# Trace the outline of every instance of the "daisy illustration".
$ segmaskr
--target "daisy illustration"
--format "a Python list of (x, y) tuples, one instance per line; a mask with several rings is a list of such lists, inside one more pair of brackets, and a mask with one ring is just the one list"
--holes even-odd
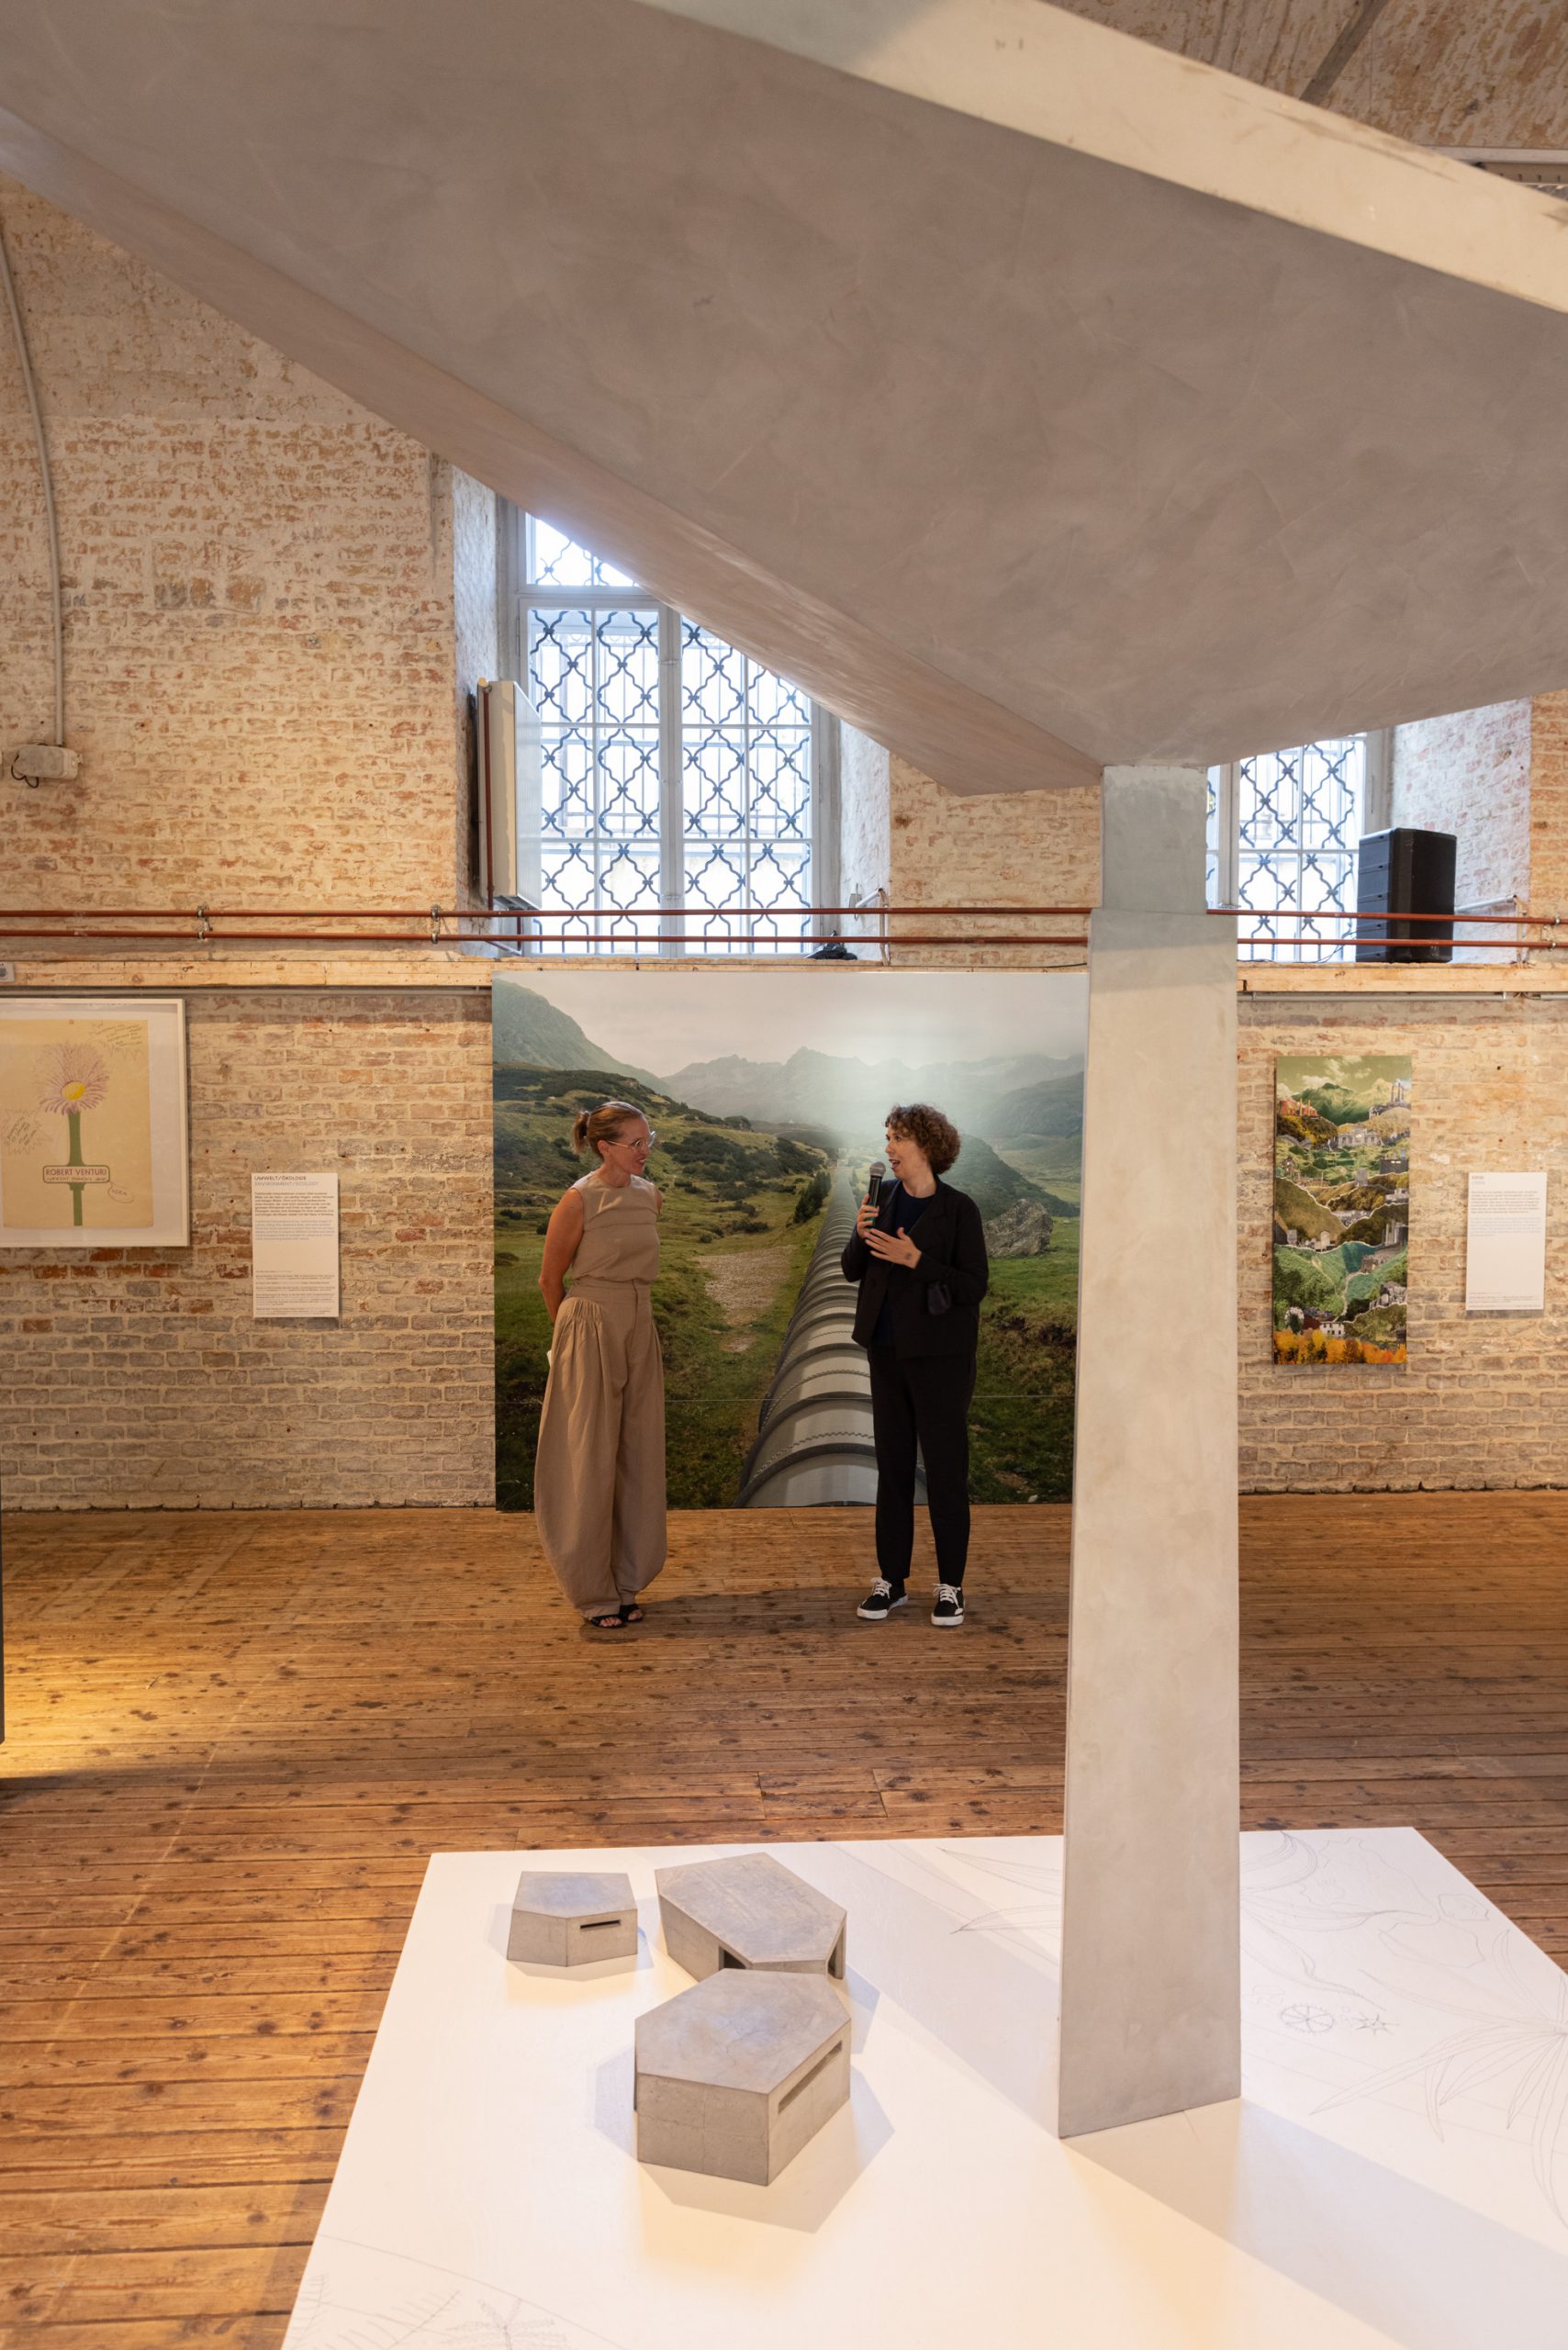
[[(62, 1043), (46, 1050), (40, 1064), (42, 1085), (37, 1106), (42, 1112), (66, 1117), (68, 1144), (67, 1170), (84, 1167), (80, 1122), (83, 1112), (96, 1109), (103, 1102), (110, 1082), (110, 1069), (102, 1056), (92, 1046)], [(73, 1225), (79, 1227), (84, 1224), (84, 1182), (70, 1181), (73, 1207)]]
[(42, 1058), (46, 1080), (37, 1105), (41, 1111), (73, 1116), (100, 1106), (109, 1084), (110, 1072), (100, 1054), (90, 1046), (60, 1044), (49, 1049)]

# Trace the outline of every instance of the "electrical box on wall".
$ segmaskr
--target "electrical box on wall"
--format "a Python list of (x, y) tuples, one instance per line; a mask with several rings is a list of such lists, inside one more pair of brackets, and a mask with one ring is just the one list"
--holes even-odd
[(516, 681), (503, 679), (480, 685), (478, 699), (480, 778), (481, 875), (490, 903), (537, 908), (542, 888), (542, 743), (539, 712)]
[(28, 744), (18, 747), (11, 761), (11, 773), (16, 778), (33, 784), (46, 780), (74, 780), (80, 772), (80, 755), (76, 750), (58, 744)]

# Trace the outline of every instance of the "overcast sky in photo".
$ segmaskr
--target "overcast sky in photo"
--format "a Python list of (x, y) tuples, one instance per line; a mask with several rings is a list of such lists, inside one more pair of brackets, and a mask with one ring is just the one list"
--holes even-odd
[(803, 1046), (845, 1058), (913, 1065), (985, 1059), (1034, 1052), (1061, 1059), (1082, 1058), (1085, 1043), (1088, 980), (1083, 973), (919, 971), (822, 967), (783, 971), (716, 964), (707, 970), (572, 970), (496, 976), (495, 986), (532, 986), (578, 1024), (593, 1043), (619, 1058), (666, 1077), (694, 1063), (734, 1056), (759, 1062), (783, 1062)]

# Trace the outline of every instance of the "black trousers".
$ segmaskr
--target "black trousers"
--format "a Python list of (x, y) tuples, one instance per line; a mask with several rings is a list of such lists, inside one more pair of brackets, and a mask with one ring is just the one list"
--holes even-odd
[(970, 1527), (968, 1415), (977, 1373), (973, 1355), (900, 1360), (892, 1347), (874, 1344), (868, 1348), (878, 1480), (875, 1522), (879, 1572), (891, 1583), (907, 1579), (913, 1553), (917, 1445), (924, 1457), (929, 1512), (940, 1581), (960, 1586), (964, 1579)]

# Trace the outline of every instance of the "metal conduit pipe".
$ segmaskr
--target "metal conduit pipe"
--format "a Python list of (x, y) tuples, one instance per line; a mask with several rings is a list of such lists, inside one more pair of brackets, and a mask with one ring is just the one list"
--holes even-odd
[(745, 1462), (737, 1506), (778, 1507), (873, 1503), (878, 1483), (866, 1352), (852, 1338), (858, 1289), (844, 1278), (839, 1261), (854, 1225), (858, 1203), (846, 1170), (839, 1171), (824, 1210), (821, 1234), (781, 1346), (778, 1366), (759, 1412), (759, 1432)]

